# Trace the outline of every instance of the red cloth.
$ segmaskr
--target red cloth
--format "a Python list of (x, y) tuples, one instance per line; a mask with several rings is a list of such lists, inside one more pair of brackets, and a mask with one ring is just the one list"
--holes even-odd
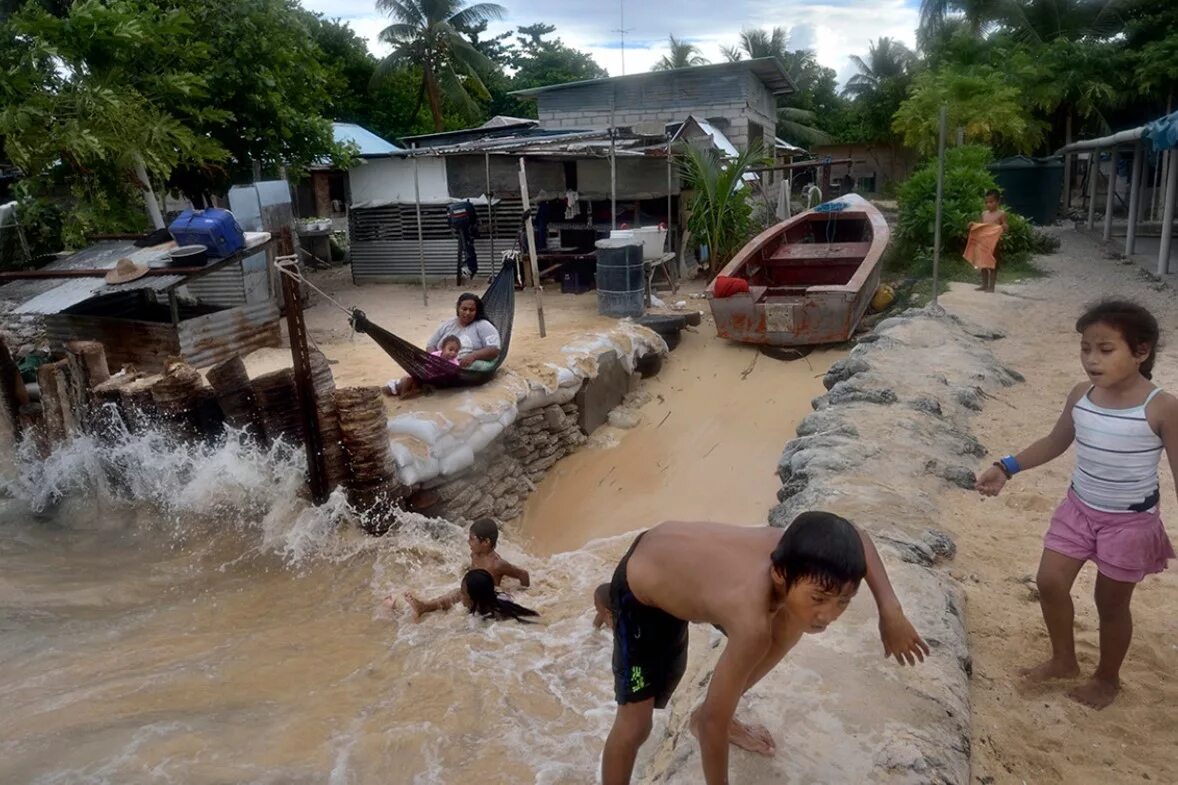
[(718, 298), (726, 298), (739, 293), (748, 293), (750, 290), (748, 281), (745, 279), (726, 276), (716, 276), (713, 289), (714, 296)]

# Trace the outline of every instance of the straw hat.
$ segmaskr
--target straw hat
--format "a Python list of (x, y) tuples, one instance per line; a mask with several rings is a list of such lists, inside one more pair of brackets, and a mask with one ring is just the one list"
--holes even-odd
[(129, 282), (142, 277), (149, 272), (149, 268), (143, 265), (139, 265), (127, 258), (120, 258), (113, 269), (106, 274), (105, 279), (106, 283), (115, 285)]

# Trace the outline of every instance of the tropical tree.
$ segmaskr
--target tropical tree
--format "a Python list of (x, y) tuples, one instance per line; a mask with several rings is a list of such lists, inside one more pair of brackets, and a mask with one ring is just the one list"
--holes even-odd
[(699, 147), (687, 144), (679, 157), (680, 172), (686, 188), (693, 192), (687, 226), (693, 236), (708, 248), (711, 276), (716, 275), (749, 239), (753, 227), (751, 216), (752, 211), (743, 177), (750, 168), (765, 161), (761, 146), (755, 144), (731, 159), (712, 147)]
[(741, 32), (739, 42), (734, 46), (720, 48), (728, 62), (738, 62), (746, 56), (752, 59), (767, 57), (777, 57), (784, 62), (788, 59), (787, 49), (789, 41), (788, 31), (780, 27), (774, 27), (770, 32), (763, 29), (746, 29)]
[(427, 101), (437, 132), (444, 129), (443, 99), (473, 116), (480, 112), (474, 96), (489, 100), (489, 94), (480, 74), (493, 69), (492, 61), (474, 47), (461, 31), (489, 20), (501, 19), (506, 11), (498, 4), (481, 2), (468, 5), (461, 0), (377, 0), (377, 8), (391, 16), (394, 22), (379, 33), (380, 40), (392, 47), (392, 51), (378, 66), (377, 75), (382, 76), (395, 69), (420, 68), (421, 77), (417, 102)]
[(653, 66), (652, 70), (670, 70), (708, 64), (708, 60), (703, 57), (698, 47), (685, 40), (678, 39), (673, 35), (669, 35), (668, 40), (669, 53), (665, 55)]
[(869, 45), (869, 51), (866, 60), (857, 55), (849, 56), (859, 72), (850, 77), (844, 90), (845, 94), (857, 98), (871, 95), (879, 92), (889, 80), (907, 80), (916, 56), (902, 43), (888, 37), (881, 37)]

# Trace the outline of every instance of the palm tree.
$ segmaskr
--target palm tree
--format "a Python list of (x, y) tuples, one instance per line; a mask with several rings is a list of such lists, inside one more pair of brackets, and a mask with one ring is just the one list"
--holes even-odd
[(918, 37), (920, 41), (929, 40), (942, 30), (951, 21), (959, 22), (973, 38), (981, 38), (999, 17), (1010, 7), (1017, 4), (1009, 0), (922, 0), (921, 4)]
[(652, 69), (657, 71), (683, 68), (709, 64), (708, 60), (703, 57), (698, 47), (685, 40), (679, 40), (670, 34), (669, 39), (669, 54), (663, 56)]
[(744, 175), (751, 168), (765, 161), (761, 146), (755, 145), (730, 159), (711, 146), (703, 148), (687, 143), (679, 157), (681, 174), (685, 187), (693, 192), (688, 221), (688, 228), (694, 237), (709, 248), (711, 275), (717, 274), (748, 240), (752, 234), (751, 209), (748, 200), (748, 190), (744, 186)]
[(394, 22), (379, 33), (379, 39), (392, 47), (392, 51), (378, 66), (377, 75), (382, 76), (397, 68), (421, 68), (421, 82), (418, 93), (417, 109), (424, 98), (428, 101), (436, 132), (444, 129), (442, 109), (443, 98), (472, 115), (479, 110), (471, 94), (486, 98), (490, 97), (479, 73), (494, 70), (494, 64), (473, 46), (460, 31), (476, 28), (481, 22), (502, 19), (506, 10), (498, 4), (481, 2), (468, 5), (462, 0), (376, 0), (377, 9), (390, 15)]
[(770, 32), (762, 29), (747, 29), (741, 32), (740, 40), (736, 46), (720, 48), (728, 62), (737, 62), (743, 59), (746, 55), (751, 59), (767, 57), (776, 57), (785, 62), (788, 58), (787, 48), (789, 41), (789, 34), (784, 28), (774, 27)]
[(902, 43), (888, 37), (882, 37), (870, 44), (867, 60), (857, 55), (851, 55), (850, 58), (859, 71), (849, 79), (843, 93), (855, 97), (876, 93), (886, 81), (907, 76), (915, 59), (915, 54)]

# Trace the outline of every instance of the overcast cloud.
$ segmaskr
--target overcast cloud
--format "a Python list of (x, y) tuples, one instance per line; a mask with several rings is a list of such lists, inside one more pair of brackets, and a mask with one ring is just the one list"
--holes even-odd
[[(869, 42), (886, 35), (914, 47), (919, 0), (839, 0), (812, 4), (799, 0), (638, 0), (573, 2), (545, 0), (499, 0), (507, 10), (507, 18), (491, 28), (497, 32), (537, 22), (553, 24), (566, 44), (588, 52), (613, 75), (646, 71), (664, 54), (668, 34), (694, 42), (713, 63), (723, 61), (719, 46), (735, 44), (741, 28), (783, 26), (791, 31), (790, 49), (813, 48), (820, 63), (836, 70), (841, 84), (854, 72), (848, 56), (866, 54)], [(375, 11), (374, 0), (302, 0), (305, 7), (348, 22), (358, 34), (368, 39), (371, 51), (379, 55), (388, 51), (377, 40), (378, 33), (389, 22)], [(620, 45), (618, 29), (626, 28), (624, 53)]]

